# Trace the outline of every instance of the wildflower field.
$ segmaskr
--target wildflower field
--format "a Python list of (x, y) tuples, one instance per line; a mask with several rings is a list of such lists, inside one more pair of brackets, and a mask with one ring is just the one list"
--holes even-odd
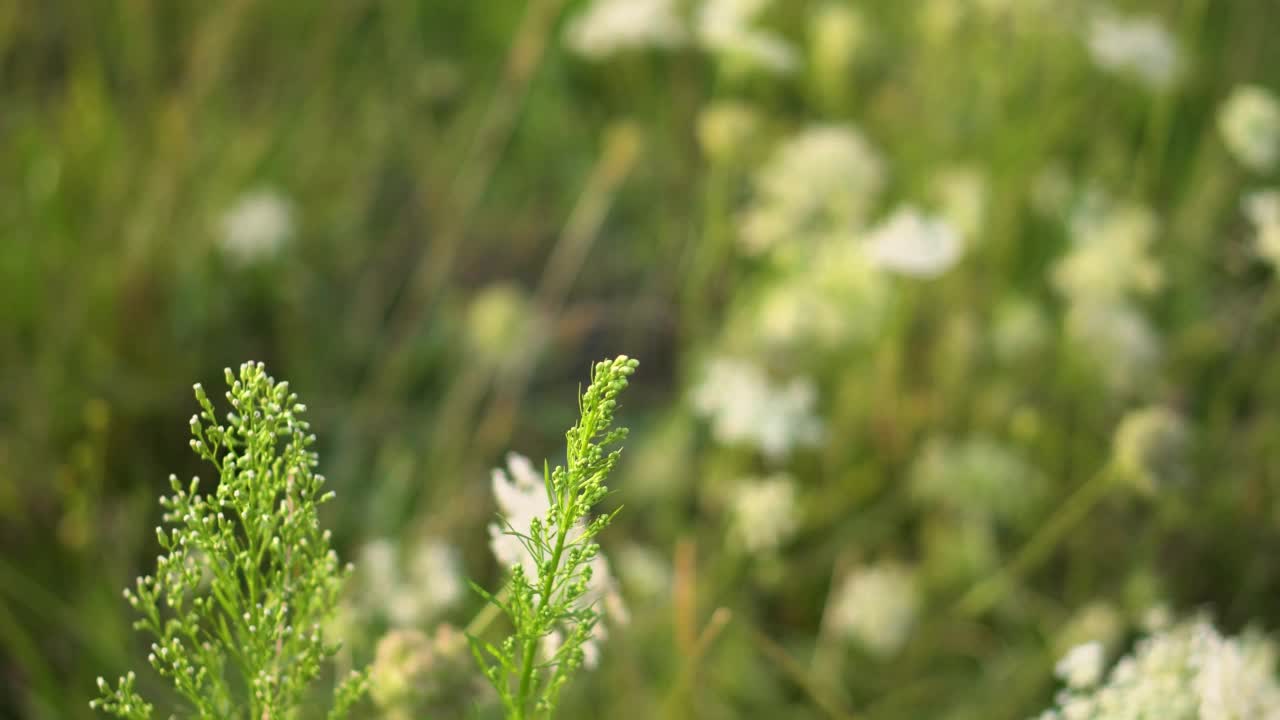
[(0, 718), (420, 719), (1259, 720), (1280, 718), (1280, 3), (1271, 0), (241, 0), (0, 0)]

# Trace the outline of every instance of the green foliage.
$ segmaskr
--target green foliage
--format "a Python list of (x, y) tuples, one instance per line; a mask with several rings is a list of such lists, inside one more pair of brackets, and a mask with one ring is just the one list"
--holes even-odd
[[(311, 684), (339, 647), (325, 640), (321, 625), (332, 615), (350, 566), (343, 568), (330, 546), (331, 532), (319, 528), (318, 507), (335, 496), (322, 490), (325, 478), (314, 472), (318, 456), (308, 448), (316, 441), (296, 395), (267, 375), (261, 363), (244, 363), (236, 377), (226, 369), (230, 409), (222, 423), (201, 384), (193, 387), (202, 412), (190, 419), (192, 449), (219, 472), (216, 488), (202, 489), (198, 476), (185, 485), (170, 475), (173, 495), (161, 498), (166, 526), (157, 527), (157, 538), (164, 553), (157, 558), (155, 574), (142, 576), (123, 595), (141, 616), (134, 627), (155, 636), (148, 659), (154, 669), (171, 683), (199, 718), (295, 718)], [(99, 678), (102, 697), (90, 705), (118, 717), (139, 720), (150, 717), (153, 709), (136, 691), (132, 671), (113, 688)], [(365, 677), (355, 672), (337, 688), (330, 718), (340, 718), (364, 690)]]
[(593, 571), (591, 563), (600, 550), (593, 540), (618, 511), (591, 518), (591, 511), (609, 493), (605, 482), (618, 460), (622, 449), (613, 447), (628, 435), (625, 427), (612, 427), (619, 394), (625, 389), (639, 362), (623, 356), (595, 365), (591, 383), (579, 400), (580, 420), (566, 432), (566, 464), (544, 472), (547, 509), (533, 518), (527, 533), (505, 521), (507, 534), (518, 538), (527, 555), (527, 561), (514, 566), (505, 589), (496, 596), (475, 587), (493, 605), (500, 609), (513, 625), (512, 634), (496, 646), (471, 637), (473, 653), (501, 699), (510, 720), (553, 716), (562, 688), (584, 664), (584, 648), (601, 616), (588, 597)]

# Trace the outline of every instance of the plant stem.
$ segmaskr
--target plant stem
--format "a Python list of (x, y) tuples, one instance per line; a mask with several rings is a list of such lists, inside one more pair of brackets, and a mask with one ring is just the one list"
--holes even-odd
[[(524, 720), (532, 684), (537, 646), (537, 638), (526, 638), (522, 663), (521, 676), (517, 700), (518, 720)], [(558, 520), (557, 540), (552, 555), (549, 571), (545, 573), (536, 611), (535, 618), (539, 616), (547, 605), (558, 571), (567, 533), (566, 524)], [(566, 491), (565, 496), (570, 496)]]
[(955, 607), (964, 614), (979, 614), (994, 606), (1008, 591), (1015, 580), (1031, 570), (1045, 560), (1065, 535), (1080, 521), (1084, 519), (1097, 503), (1101, 501), (1112, 488), (1114, 475), (1105, 467), (1076, 490), (1059, 508), (1008, 564), (994, 575), (979, 583), (965, 593)]

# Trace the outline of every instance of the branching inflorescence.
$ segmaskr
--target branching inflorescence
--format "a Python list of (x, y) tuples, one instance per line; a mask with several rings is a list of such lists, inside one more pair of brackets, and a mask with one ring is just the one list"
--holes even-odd
[[(230, 410), (221, 423), (209, 398), (198, 383), (193, 390), (202, 411), (191, 419), (192, 449), (217, 469), (220, 482), (202, 495), (199, 477), (185, 485), (175, 476), (170, 476), (173, 495), (161, 498), (165, 524), (156, 530), (161, 549), (154, 574), (141, 577), (123, 596), (142, 615), (134, 626), (155, 636), (148, 659), (158, 673), (169, 680), (199, 718), (267, 720), (295, 717), (305, 704), (308, 687), (320, 674), (323, 665), (339, 648), (324, 639), (321, 626), (334, 611), (350, 566), (342, 567), (330, 544), (330, 532), (319, 529), (318, 506), (334, 497), (322, 489), (325, 479), (314, 472), (318, 457), (309, 449), (315, 439), (302, 416), (306, 409), (288, 387), (267, 375), (262, 363), (244, 363), (236, 376), (226, 369)], [(126, 719), (150, 718), (153, 708), (135, 690), (136, 676), (131, 671), (114, 686), (99, 678), (100, 695), (90, 706)], [(355, 673), (337, 686), (329, 718), (342, 717), (365, 689), (364, 675)]]
[(546, 511), (536, 514), (525, 528), (503, 519), (505, 534), (518, 540), (525, 554), (510, 567), (510, 579), (502, 591), (493, 595), (476, 586), (476, 590), (499, 609), (511, 622), (513, 632), (498, 645), (471, 637), (475, 658), (497, 691), (509, 720), (552, 716), (561, 690), (584, 661), (584, 650), (600, 617), (592, 598), (593, 561), (600, 550), (593, 540), (618, 511), (591, 518), (591, 510), (609, 493), (605, 483), (621, 452), (616, 446), (626, 435), (626, 429), (612, 427), (618, 398), (639, 363), (623, 356), (595, 365), (591, 383), (580, 399), (580, 419), (566, 434), (566, 465), (542, 470), (546, 496)]

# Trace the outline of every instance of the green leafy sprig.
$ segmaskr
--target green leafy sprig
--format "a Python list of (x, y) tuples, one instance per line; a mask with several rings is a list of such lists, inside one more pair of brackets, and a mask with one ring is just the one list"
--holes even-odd
[(475, 659), (499, 695), (509, 720), (553, 716), (561, 690), (584, 662), (584, 647), (601, 616), (587, 596), (592, 576), (591, 562), (600, 550), (593, 540), (618, 511), (590, 518), (591, 511), (609, 493), (605, 482), (622, 452), (616, 445), (627, 436), (627, 428), (613, 427), (618, 398), (639, 363), (623, 355), (594, 366), (591, 384), (579, 399), (579, 420), (566, 434), (566, 465), (542, 472), (548, 506), (546, 514), (533, 518), (527, 533), (503, 520), (506, 533), (518, 538), (527, 555), (527, 562), (515, 564), (504, 590), (494, 595), (473, 584), (474, 588), (509, 619), (513, 632), (497, 645), (470, 637)]
[[(170, 475), (173, 494), (159, 500), (166, 513), (156, 535), (162, 550), (153, 575), (142, 576), (123, 596), (142, 615), (134, 627), (155, 636), (148, 659), (155, 671), (169, 680), (199, 718), (269, 720), (296, 717), (310, 686), (339, 647), (324, 640), (321, 624), (332, 615), (351, 565), (342, 568), (330, 544), (330, 532), (320, 530), (317, 508), (335, 496), (322, 490), (325, 478), (314, 472), (318, 456), (308, 448), (316, 441), (302, 417), (306, 409), (288, 387), (267, 375), (261, 362), (241, 364), (238, 378), (226, 369), (230, 410), (222, 423), (201, 385), (193, 386), (201, 412), (190, 420), (192, 449), (217, 469), (220, 481), (212, 491), (201, 494), (199, 477), (185, 485)], [(149, 719), (154, 708), (135, 691), (135, 673), (129, 672), (114, 686), (99, 678), (100, 697), (89, 704), (94, 708), (129, 720)], [(354, 673), (337, 686), (329, 718), (342, 717), (363, 692), (367, 683), (363, 673)]]

